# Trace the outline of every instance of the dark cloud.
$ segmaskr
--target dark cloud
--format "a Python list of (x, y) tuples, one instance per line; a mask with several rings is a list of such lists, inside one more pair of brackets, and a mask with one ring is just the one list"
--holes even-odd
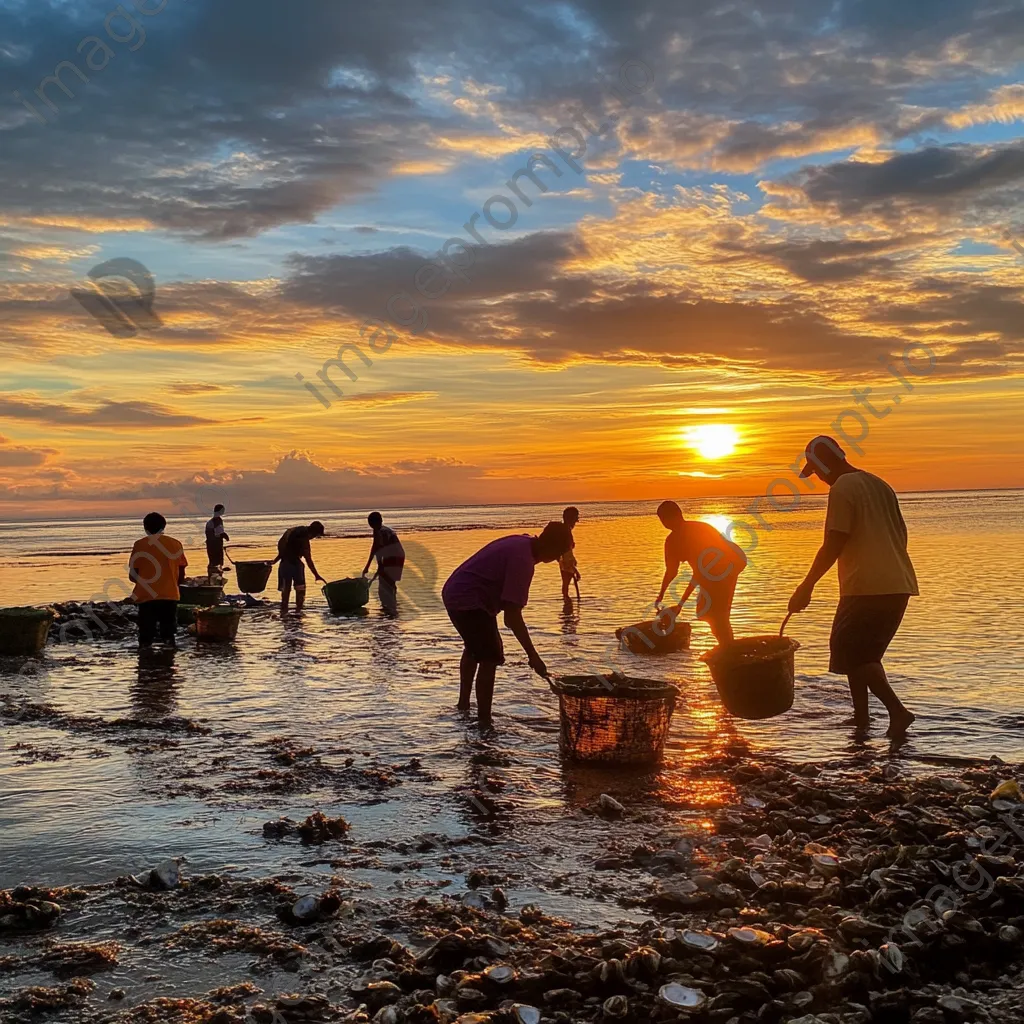
[(760, 242), (749, 245), (724, 241), (720, 247), (723, 253), (763, 257), (786, 268), (795, 275), (810, 283), (817, 284), (847, 282), (892, 272), (899, 264), (898, 253), (906, 250), (912, 239), (898, 238), (866, 241), (858, 240), (789, 240), (778, 242)]
[[(539, 232), (504, 244), (476, 245), (463, 233), (464, 246), (449, 246), (449, 271), (443, 267), (428, 268), (438, 253), (422, 253), (404, 246), (367, 254), (320, 256), (293, 255), (288, 262), (291, 273), (282, 286), (281, 296), (285, 301), (325, 309), (340, 308), (357, 317), (380, 317), (388, 320), (387, 306), (392, 297), (405, 291), (428, 309), (428, 320), (433, 323), (431, 311), (444, 309), (470, 302), (547, 289), (564, 262), (583, 253), (583, 245), (573, 232)], [(428, 296), (439, 295), (440, 303), (417, 290), (417, 280)], [(404, 302), (395, 305), (401, 315), (410, 307)], [(441, 295), (447, 282), (451, 286)]]
[[(984, 95), (986, 74), (1008, 74), (1019, 59), (1019, 0), (943, 0), (939, 5), (868, 0), (713, 0), (709, 2), (589, 0), (560, 4), (464, 0), (348, 5), (329, 0), (172, 0), (154, 17), (137, 16), (132, 38), (125, 22), (112, 27), (128, 41), (111, 40), (102, 26), (111, 6), (104, 0), (0, 0), (0, 97), (0, 214), (145, 220), (167, 231), (218, 239), (252, 236), (283, 224), (308, 222), (338, 204), (369, 194), (401, 163), (430, 158), (437, 136), (481, 131), (481, 123), (462, 110), (426, 98), (421, 78), (435, 74), (496, 86), (491, 98), (500, 118), (540, 129), (562, 123), (568, 103), (604, 105), (625, 59), (641, 59), (655, 72), (652, 110), (683, 111), (731, 126), (721, 142), (724, 163), (762, 160), (873, 123), (893, 134), (906, 128), (893, 109), (920, 102), (923, 87), (935, 85), (967, 102)], [(82, 65), (88, 84), (67, 69), (63, 77), (74, 98), (51, 85), (46, 93), (60, 112), (55, 115), (34, 94), (39, 83), (66, 59)], [(77, 47), (86, 35), (102, 36), (114, 55), (103, 70), (88, 69)], [(11, 94), (16, 90), (46, 113), (43, 126)]]
[(50, 456), (58, 454), (56, 450), (49, 448), (43, 448), (39, 449), (7, 444), (6, 439), (0, 438), (0, 468), (13, 468), (36, 467), (42, 466)]
[[(1009, 287), (940, 279), (924, 279), (918, 287), (928, 297), (897, 306), (887, 305), (877, 306), (866, 315), (868, 320), (894, 326), (939, 329), (947, 336), (969, 339), (985, 335), (997, 338), (1004, 344), (1024, 342), (1024, 287)], [(1005, 355), (1007, 350), (1002, 346), (988, 341), (989, 354)]]
[(0, 398), (0, 418), (40, 422), (58, 426), (70, 426), (100, 429), (119, 429), (123, 428), (152, 429), (204, 425), (215, 422), (202, 417), (181, 414), (165, 406), (145, 401), (133, 401), (125, 402), (105, 401), (90, 409), (60, 403), (46, 402), (8, 395)]
[(199, 382), (177, 382), (168, 385), (165, 390), (174, 394), (187, 396), (219, 394), (227, 391), (231, 388), (225, 385)]
[[(234, 512), (282, 512), (307, 509), (361, 509), (375, 505), (386, 508), (411, 507), (448, 503), (514, 500), (522, 494), (523, 480), (489, 478), (482, 468), (448, 459), (429, 459), (398, 462), (392, 465), (324, 467), (302, 452), (291, 452), (269, 469), (228, 470), (215, 474), (205, 473), (183, 478), (149, 480), (129, 487), (93, 489), (65, 476), (55, 476), (52, 483), (44, 483), (44, 474), (37, 474), (34, 481), (8, 488), (2, 500), (46, 501), (69, 500), (109, 507), (114, 504), (123, 511), (125, 503), (146, 501), (155, 504), (180, 496), (193, 503), (199, 493), (204, 503), (221, 502)], [(330, 517), (323, 517), (329, 530)]]
[(854, 215), (865, 210), (886, 208), (897, 211), (906, 206), (948, 209), (951, 203), (979, 197), (1010, 185), (1024, 185), (1024, 145), (1017, 143), (995, 147), (976, 145), (950, 145), (901, 154), (879, 163), (851, 161), (806, 169), (798, 177), (806, 196), (814, 203), (835, 205), (844, 215)]
[[(582, 241), (570, 232), (536, 233), (507, 244), (479, 247), (466, 281), (455, 278), (449, 290), (434, 300), (417, 296), (411, 282), (430, 257), (405, 248), (354, 256), (292, 257), (293, 276), (281, 285), (284, 301), (352, 317), (388, 320), (387, 299), (403, 291), (414, 296), (427, 319), (421, 337), (473, 347), (515, 348), (542, 362), (555, 363), (582, 357), (607, 362), (653, 361), (672, 366), (742, 365), (779, 371), (849, 374), (875, 373), (879, 358), (903, 350), (908, 329), (926, 333), (947, 322), (957, 324), (949, 339), (979, 342), (995, 332), (1011, 351), (1021, 339), (1021, 292), (964, 282), (951, 291), (940, 281), (922, 281), (920, 288), (947, 294), (947, 299), (885, 307), (887, 314), (866, 302), (857, 329), (857, 317), (828, 315), (813, 296), (792, 295), (771, 300), (724, 301), (668, 290), (661, 282), (566, 272), (564, 263), (587, 256)], [(868, 241), (831, 240), (721, 244), (722, 253), (773, 260), (814, 285), (844, 282), (880, 275), (895, 277), (901, 255), (922, 241), (913, 235)], [(970, 368), (980, 374), (1006, 372), (1004, 360)], [(966, 361), (954, 355), (943, 364), (943, 372), (956, 372)], [(395, 308), (403, 315), (410, 309), (403, 300)], [(892, 325), (892, 332), (878, 332), (878, 324)]]

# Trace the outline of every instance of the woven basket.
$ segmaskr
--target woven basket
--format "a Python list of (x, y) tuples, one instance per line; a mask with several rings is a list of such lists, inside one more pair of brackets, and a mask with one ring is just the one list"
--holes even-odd
[(223, 606), (195, 609), (196, 636), (200, 639), (208, 641), (230, 642), (235, 639), (240, 621), (243, 615), (242, 609)]
[(0, 655), (17, 656), (27, 656), (38, 655), (43, 649), (46, 643), (50, 627), (55, 617), (55, 611), (50, 608), (17, 607), (0, 609)]
[(551, 681), (551, 688), (558, 695), (560, 704), (560, 743), (565, 756), (579, 762), (615, 765), (657, 763), (662, 757), (679, 689), (672, 684), (613, 675), (564, 677)]

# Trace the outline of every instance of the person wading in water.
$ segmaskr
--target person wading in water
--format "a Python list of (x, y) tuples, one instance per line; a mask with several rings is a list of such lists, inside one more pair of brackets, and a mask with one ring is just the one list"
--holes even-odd
[(397, 586), (402, 577), (405, 561), (405, 552), (396, 532), (391, 528), (384, 525), (381, 513), (376, 511), (368, 514), (367, 521), (373, 532), (373, 540), (370, 552), (362, 576), (367, 575), (372, 561), (376, 558), (378, 569), (378, 594), (382, 607), (388, 616), (397, 616)]
[(491, 542), (456, 568), (442, 588), (442, 599), (449, 616), (464, 644), (460, 667), (460, 689), (459, 710), (469, 710), (475, 678), (478, 722), (482, 729), (492, 724), (492, 705), (496, 668), (505, 662), (502, 640), (497, 621), (498, 612), (504, 612), (504, 621), (526, 652), (531, 669), (543, 678), (548, 676), (547, 667), (534, 646), (523, 615), (537, 563), (555, 561), (572, 546), (571, 530), (563, 523), (551, 521), (539, 536), (520, 535), (508, 536)]
[(310, 549), (310, 541), (324, 536), (325, 530), (321, 522), (315, 521), (307, 526), (299, 526), (287, 529), (278, 542), (278, 554), (273, 563), (280, 562), (278, 578), (278, 588), (281, 594), (280, 612), (282, 616), (287, 614), (291, 587), (295, 587), (295, 611), (300, 614), (304, 606), (306, 591), (305, 570), (303, 564), (305, 560), (317, 581), (325, 582), (316, 569)]
[(829, 672), (847, 675), (854, 708), (854, 726), (861, 731), (870, 724), (868, 693), (874, 694), (889, 712), (889, 737), (902, 735), (916, 718), (900, 701), (888, 681), (881, 661), (903, 618), (911, 596), (919, 595), (917, 578), (907, 550), (908, 533), (895, 492), (882, 479), (851, 465), (836, 440), (819, 434), (806, 447), (807, 462), (800, 476), (816, 476), (830, 488), (825, 523), (825, 538), (803, 582), (796, 589), (788, 604), (791, 614), (808, 608), (816, 584), (838, 561), (839, 599), (831, 631)]

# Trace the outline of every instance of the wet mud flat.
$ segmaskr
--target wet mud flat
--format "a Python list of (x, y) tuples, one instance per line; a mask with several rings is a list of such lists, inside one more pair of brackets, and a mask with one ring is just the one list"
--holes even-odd
[[(514, 816), (515, 793), (479, 791), (479, 823), (457, 836), (428, 831), (407, 840), (377, 837), (364, 825), (331, 812), (300, 819), (269, 816), (255, 841), (289, 857), (288, 868), (264, 876), (232, 867), (192, 875), (187, 861), (155, 864), (153, 870), (86, 885), (25, 885), (0, 893), (0, 1017), (6, 1021), (232, 1024), (244, 1021), (377, 1021), (383, 1024), (685, 1020), (729, 1024), (949, 1024), (962, 1021), (1020, 1022), (1024, 1013), (1024, 799), (1012, 781), (1019, 769), (988, 763), (915, 777), (894, 763), (849, 765), (838, 771), (726, 753), (689, 768), (721, 797), (688, 821), (671, 802), (615, 787), (522, 840), (493, 826), (502, 814)], [(281, 743), (257, 745), (245, 756), (282, 757), (284, 773), (316, 755)], [(343, 773), (354, 767), (319, 759), (318, 771)], [(608, 909), (595, 925), (595, 899)]]

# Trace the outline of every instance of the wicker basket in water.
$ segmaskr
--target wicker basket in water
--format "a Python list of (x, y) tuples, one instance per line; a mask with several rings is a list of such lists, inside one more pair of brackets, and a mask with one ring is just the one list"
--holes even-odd
[(784, 713), (791, 708), (794, 700), (795, 663), (794, 653), (801, 646), (798, 642), (784, 636), (767, 635), (739, 638), (724, 647), (720, 646), (701, 656), (708, 665), (724, 706), (735, 717), (751, 720), (765, 719)]
[(194, 613), (197, 637), (202, 640), (209, 641), (230, 642), (236, 638), (239, 624), (243, 614), (243, 609), (226, 606), (215, 606), (201, 609), (196, 609)]
[(560, 701), (560, 739), (563, 753), (574, 761), (612, 765), (655, 763), (661, 759), (679, 689), (668, 683), (612, 675), (608, 676), (569, 676), (552, 680), (550, 685)]
[(52, 608), (16, 607), (0, 609), (0, 655), (17, 656), (27, 656), (38, 655), (43, 649), (46, 643), (50, 627), (56, 615)]

